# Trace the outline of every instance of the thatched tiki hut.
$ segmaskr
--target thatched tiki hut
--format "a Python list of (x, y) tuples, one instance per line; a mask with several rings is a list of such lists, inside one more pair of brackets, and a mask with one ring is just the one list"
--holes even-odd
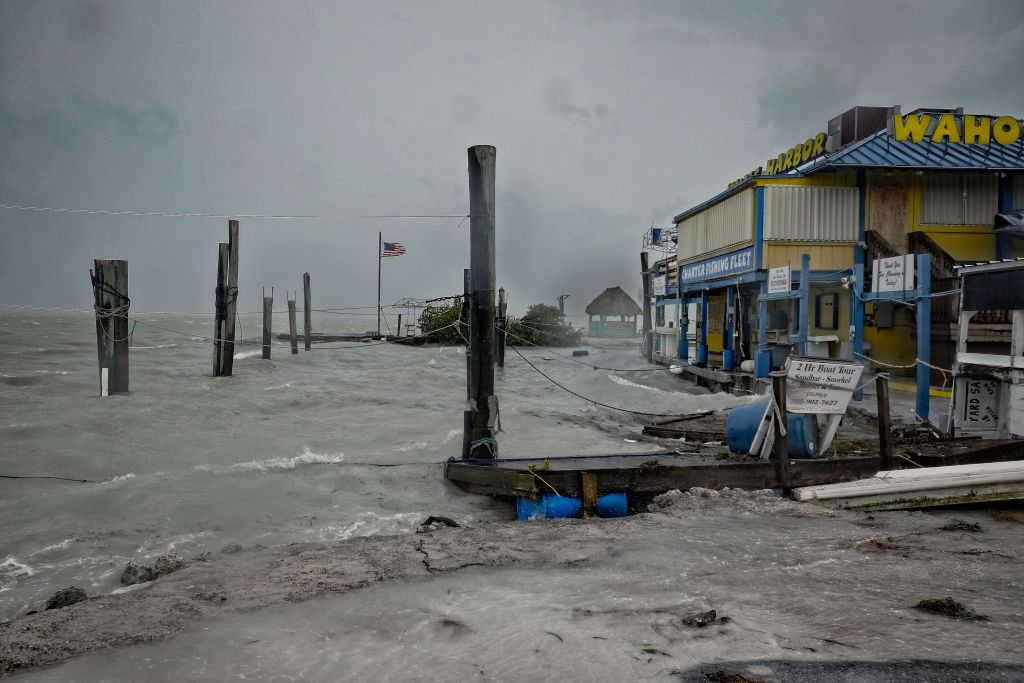
[(633, 337), (636, 333), (636, 316), (641, 313), (641, 309), (628, 294), (619, 287), (609, 287), (588, 305), (585, 310), (589, 317), (589, 335), (595, 337)]

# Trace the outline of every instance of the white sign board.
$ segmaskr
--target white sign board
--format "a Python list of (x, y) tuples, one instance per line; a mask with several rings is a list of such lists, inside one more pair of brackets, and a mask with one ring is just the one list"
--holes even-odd
[(664, 296), (666, 293), (666, 276), (659, 276), (652, 279), (653, 294), (656, 296)]
[(914, 254), (874, 260), (873, 265), (873, 276), (872, 291), (876, 293), (883, 292), (898, 292), (915, 289), (914, 270)]
[(791, 267), (788, 265), (769, 269), (768, 273), (767, 290), (767, 294), (773, 294), (786, 293), (791, 291)]
[(854, 391), (858, 385), (863, 369), (861, 364), (849, 361), (791, 358), (787, 374), (786, 395), (786, 407), (788, 412), (810, 414), (828, 414), (839, 415), (844, 414)]
[(969, 379), (965, 381), (964, 386), (966, 396), (963, 405), (964, 409), (961, 421), (962, 427), (966, 429), (989, 428), (995, 429), (998, 421), (999, 383), (994, 381)]

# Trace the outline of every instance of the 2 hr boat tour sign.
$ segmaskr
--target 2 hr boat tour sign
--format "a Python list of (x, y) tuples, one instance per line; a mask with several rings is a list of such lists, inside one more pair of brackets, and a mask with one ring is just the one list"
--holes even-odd
[(753, 269), (753, 246), (741, 250), (689, 264), (680, 265), (678, 278), (680, 283), (685, 283), (701, 281), (708, 279), (749, 271)]
[(849, 402), (864, 370), (861, 364), (849, 361), (800, 358), (795, 357), (790, 359), (787, 375), (786, 394), (786, 407), (788, 412), (808, 414), (827, 414), (840, 415), (845, 413)]

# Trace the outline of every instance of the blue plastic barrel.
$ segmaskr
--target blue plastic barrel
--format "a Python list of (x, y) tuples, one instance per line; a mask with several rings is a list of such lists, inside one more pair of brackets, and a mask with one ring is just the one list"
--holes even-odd
[[(768, 404), (766, 400), (733, 408), (727, 416), (726, 435), (730, 450), (735, 453), (748, 453)], [(790, 457), (805, 458), (818, 458), (818, 434), (817, 423), (814, 415), (796, 414), (787, 414), (788, 449)]]
[[(551, 493), (543, 493), (538, 499), (530, 499), (522, 497), (517, 497), (517, 516), (520, 521), (540, 519), (565, 518), (576, 517), (580, 515), (582, 504), (580, 499), (576, 497), (562, 496)], [(598, 516), (603, 517), (622, 517), (627, 515), (627, 499), (625, 493), (609, 493), (598, 498)]]

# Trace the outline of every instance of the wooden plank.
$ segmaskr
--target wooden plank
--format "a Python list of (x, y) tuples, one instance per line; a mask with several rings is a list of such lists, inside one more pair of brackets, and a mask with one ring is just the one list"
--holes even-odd
[[(456, 462), (446, 463), (445, 474), (446, 478), (456, 484), (469, 484), (486, 486), (498, 490), (506, 491), (508, 495), (515, 495), (519, 492), (537, 493), (539, 482), (532, 474), (519, 472), (496, 468), (484, 465), (473, 465)], [(544, 477), (548, 479), (546, 471)]]
[(598, 481), (596, 475), (591, 472), (584, 471), (580, 473), (581, 477), (582, 503), (582, 511), (584, 519), (597, 516), (598, 510)]

